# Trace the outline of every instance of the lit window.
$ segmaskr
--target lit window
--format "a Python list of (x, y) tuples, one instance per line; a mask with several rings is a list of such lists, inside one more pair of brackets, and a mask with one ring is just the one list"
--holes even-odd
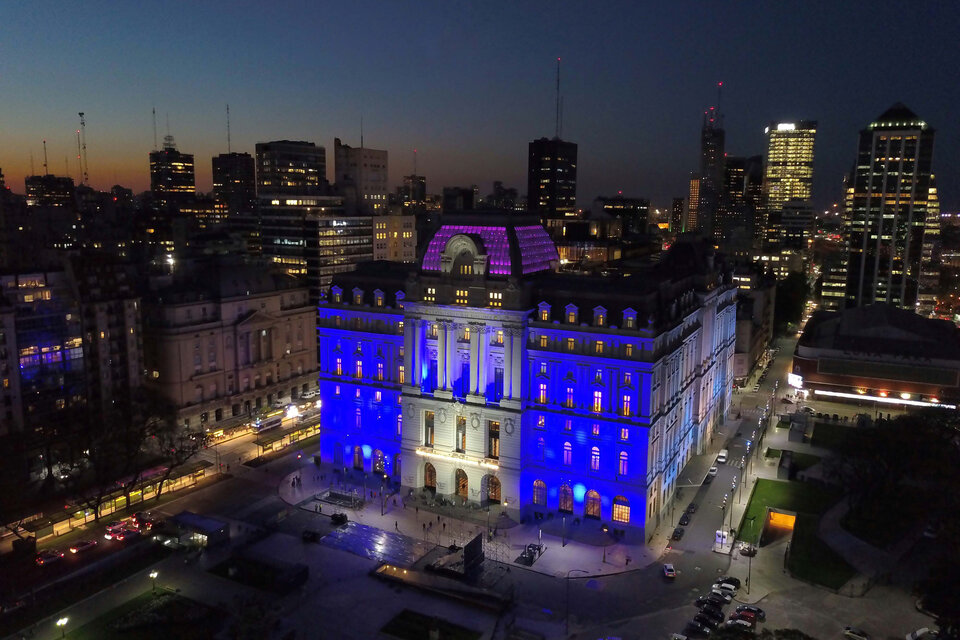
[(605, 326), (605, 314), (602, 313), (597, 316), (597, 326), (601, 327)]
[(377, 379), (378, 381), (382, 381), (384, 377), (384, 365), (382, 362), (378, 362), (377, 365)]
[(540, 365), (540, 374), (545, 375), (547, 374), (547, 363), (545, 362), (541, 362)]
[(599, 423), (594, 422), (592, 425), (591, 430), (591, 434), (594, 436), (599, 436), (600, 432), (600, 427)]
[(438, 334), (438, 325), (436, 324), (432, 324), (431, 327), (430, 334), (432, 338), (437, 338)]
[(621, 427), (620, 432), (620, 440), (623, 441), (628, 441), (629, 439), (629, 428), (627, 427)]
[(545, 335), (541, 335), (539, 338), (541, 348), (546, 348), (548, 345), (548, 337)]
[(549, 313), (550, 312), (545, 309), (544, 309), (540, 311), (540, 320), (543, 321), (548, 321), (549, 319)]
[(502, 345), (504, 340), (504, 334), (503, 330), (498, 330), (496, 333), (496, 343)]
[(593, 392), (593, 411), (596, 413), (600, 413), (603, 409), (603, 392), (598, 389)]
[(573, 338), (567, 338), (567, 347), (568, 351), (573, 351), (575, 348), (575, 339)]
[(620, 476), (624, 476), (628, 475), (628, 456), (627, 452), (622, 452), (619, 454), (618, 469), (618, 473)]
[(339, 396), (341, 392), (340, 385), (335, 385), (334, 390), (334, 394), (335, 396)]
[(625, 347), (625, 353), (626, 357), (632, 357), (633, 351), (633, 345), (628, 343)]
[(355, 371), (355, 377), (357, 378), (361, 378), (362, 376), (362, 360), (358, 359), (356, 362)]
[(572, 446), (570, 442), (565, 442), (563, 446), (563, 464), (568, 466), (572, 465)]
[(547, 494), (547, 487), (544, 481), (539, 479), (534, 481), (533, 486), (533, 504), (540, 506), (546, 506)]
[(567, 322), (570, 324), (575, 324), (576, 322), (576, 313), (572, 311), (569, 311), (567, 315)]
[(630, 519), (630, 509), (629, 502), (624, 496), (616, 496), (613, 501), (612, 520), (616, 522), (629, 523)]
[(503, 295), (502, 292), (489, 292), (489, 306), (494, 307), (502, 307), (502, 299)]
[(591, 471), (599, 471), (600, 461), (600, 452), (599, 447), (594, 446), (591, 450), (590, 465)]
[(625, 385), (629, 385), (631, 384), (632, 376), (630, 372), (625, 372), (623, 378), (623, 384)]
[(343, 375), (342, 366), (342, 360), (339, 356), (335, 360), (335, 374), (339, 376)]
[(424, 301), (431, 302), (436, 301), (436, 289), (433, 287), (427, 287), (425, 293), (423, 297)]
[(537, 427), (540, 428), (545, 428), (545, 416), (541, 415), (538, 415), (537, 420)]
[(378, 390), (376, 391), (375, 392), (375, 402), (381, 402), (382, 400), (382, 391)]
[(630, 395), (622, 395), (621, 411), (623, 416), (629, 416), (631, 412), (631, 399)]
[(402, 437), (402, 421), (403, 423), (402, 413), (398, 413), (397, 417), (396, 426), (396, 434), (397, 438)]
[(470, 341), (471, 337), (471, 329), (468, 325), (464, 328), (464, 332), (463, 336), (465, 341)]
[(602, 341), (597, 341), (596, 344), (596, 353), (599, 354), (603, 354), (604, 348), (604, 342)]
[(546, 404), (547, 400), (547, 383), (540, 383), (539, 386), (538, 402), (541, 404)]
[(566, 432), (572, 431), (572, 419), (567, 419), (565, 420), (564, 425), (564, 431), (568, 431)]
[(404, 384), (405, 380), (405, 376), (404, 365), (400, 364), (398, 368), (398, 381), (400, 384)]
[(355, 411), (355, 425), (357, 429), (362, 429), (362, 412), (361, 408), (357, 407)]
[(465, 305), (468, 303), (468, 290), (464, 289), (457, 289), (456, 291), (455, 300), (456, 304), (460, 304)]
[(565, 408), (573, 408), (574, 404), (574, 391), (572, 387), (566, 387), (565, 400)]

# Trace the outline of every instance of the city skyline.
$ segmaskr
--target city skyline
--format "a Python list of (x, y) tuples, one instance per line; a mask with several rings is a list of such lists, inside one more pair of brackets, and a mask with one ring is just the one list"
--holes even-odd
[[(819, 120), (813, 203), (818, 209), (842, 199), (842, 176), (855, 164), (857, 132), (894, 103), (903, 102), (939, 132), (934, 160), (945, 211), (960, 205), (960, 179), (952, 169), (960, 159), (960, 134), (948, 111), (960, 92), (941, 72), (956, 67), (956, 50), (946, 46), (954, 27), (945, 7), (928, 5), (905, 16), (897, 3), (804, 6), (802, 10), (742, 3), (715, 17), (677, 7), (652, 9), (614, 2), (602, 13), (563, 3), (553, 12), (533, 6), (502, 6), (492, 21), (488, 7), (433, 5), (416, 14), (381, 2), (335, 9), (292, 3), (282, 16), (250, 3), (230, 12), (217, 3), (169, 13), (164, 34), (153, 37), (139, 25), (160, 5), (129, 7), (106, 3), (75, 15), (69, 11), (21, 6), (8, 9), (11, 28), (0, 49), (8, 64), (0, 79), (7, 105), (0, 141), (0, 166), (10, 187), (20, 192), (33, 159), (34, 173), (42, 173), (44, 138), (51, 173), (76, 177), (78, 111), (86, 112), (90, 182), (101, 190), (118, 183), (139, 192), (149, 187), (148, 154), (153, 148), (152, 108), (157, 112), (157, 137), (172, 133), (182, 151), (196, 156), (198, 190), (211, 190), (211, 157), (227, 151), (226, 104), (231, 105), (231, 151), (253, 153), (255, 143), (282, 139), (309, 140), (332, 150), (334, 137), (359, 147), (362, 116), (365, 146), (390, 151), (390, 188), (412, 171), (417, 148), (417, 173), (427, 177), (429, 192), (476, 183), (484, 194), (494, 179), (523, 190), (528, 141), (555, 133), (555, 58), (562, 57), (563, 138), (579, 144), (578, 205), (585, 208), (594, 197), (618, 193), (651, 199), (653, 206), (667, 207), (672, 197), (686, 195), (689, 171), (696, 164), (702, 111), (717, 103), (716, 81), (725, 83), (722, 103), (729, 155), (748, 156), (764, 152), (764, 128), (769, 121)], [(862, 68), (867, 64), (884, 66), (884, 82), (862, 82)], [(316, 37), (291, 38), (305, 25), (317, 24)], [(35, 36), (42, 31), (46, 45), (37, 47)]]

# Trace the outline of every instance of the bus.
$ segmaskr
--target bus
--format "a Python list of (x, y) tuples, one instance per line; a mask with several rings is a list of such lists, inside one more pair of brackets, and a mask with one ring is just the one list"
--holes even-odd
[(255, 427), (257, 432), (261, 432), (276, 428), (281, 426), (285, 413), (283, 409), (274, 409), (263, 414), (256, 420)]

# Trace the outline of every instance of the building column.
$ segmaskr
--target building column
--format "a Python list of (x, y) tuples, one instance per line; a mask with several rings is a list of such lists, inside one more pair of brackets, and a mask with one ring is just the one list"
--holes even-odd
[(438, 323), (437, 352), (437, 373), (438, 379), (436, 382), (439, 389), (447, 389), (446, 374), (446, 343), (447, 333), (444, 323)]
[(423, 321), (420, 319), (410, 319), (409, 321), (413, 326), (413, 352), (412, 357), (413, 369), (411, 372), (411, 381), (414, 386), (421, 386), (421, 382), (423, 341)]
[(484, 396), (488, 387), (488, 369), (489, 345), (490, 335), (488, 327), (485, 326), (477, 328), (480, 335), (478, 347), (479, 352), (478, 357), (478, 394)]
[(504, 398), (512, 398), (512, 393), (511, 389), (512, 385), (513, 353), (512, 345), (513, 341), (513, 330), (504, 327), (503, 358), (504, 356), (503, 395)]
[(414, 342), (415, 320), (409, 319), (404, 322), (403, 362), (406, 384), (414, 384)]
[(445, 363), (445, 389), (452, 390), (454, 381), (457, 374), (454, 369), (457, 351), (457, 324), (450, 322), (445, 325), (444, 329), (447, 334), (446, 345), (446, 353), (444, 357)]
[(480, 357), (479, 353), (480, 341), (480, 328), (475, 326), (471, 326), (470, 349), (470, 378), (469, 393), (474, 394), (478, 393), (479, 383), (479, 373)]
[(523, 398), (522, 382), (525, 363), (522, 358), (523, 336), (523, 328), (511, 329), (512, 341), (511, 378), (511, 392), (510, 397), (519, 400)]

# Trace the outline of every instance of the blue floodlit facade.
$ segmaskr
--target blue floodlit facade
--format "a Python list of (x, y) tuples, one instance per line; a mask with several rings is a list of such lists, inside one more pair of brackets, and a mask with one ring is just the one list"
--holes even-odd
[(602, 278), (555, 273), (556, 251), (537, 220), (488, 213), (449, 215), (429, 244), (419, 270), (392, 263), (370, 263), (338, 277), (319, 309), (320, 391), (323, 403), (321, 456), (340, 465), (386, 476), (409, 490), (432, 492), (461, 503), (498, 504), (516, 518), (542, 520), (566, 516), (602, 522), (631, 535), (640, 535), (663, 516), (685, 463), (704, 448), (729, 407), (732, 384), (736, 294), (726, 267), (715, 263), (711, 248), (699, 241), (680, 241), (658, 262), (628, 275)]

